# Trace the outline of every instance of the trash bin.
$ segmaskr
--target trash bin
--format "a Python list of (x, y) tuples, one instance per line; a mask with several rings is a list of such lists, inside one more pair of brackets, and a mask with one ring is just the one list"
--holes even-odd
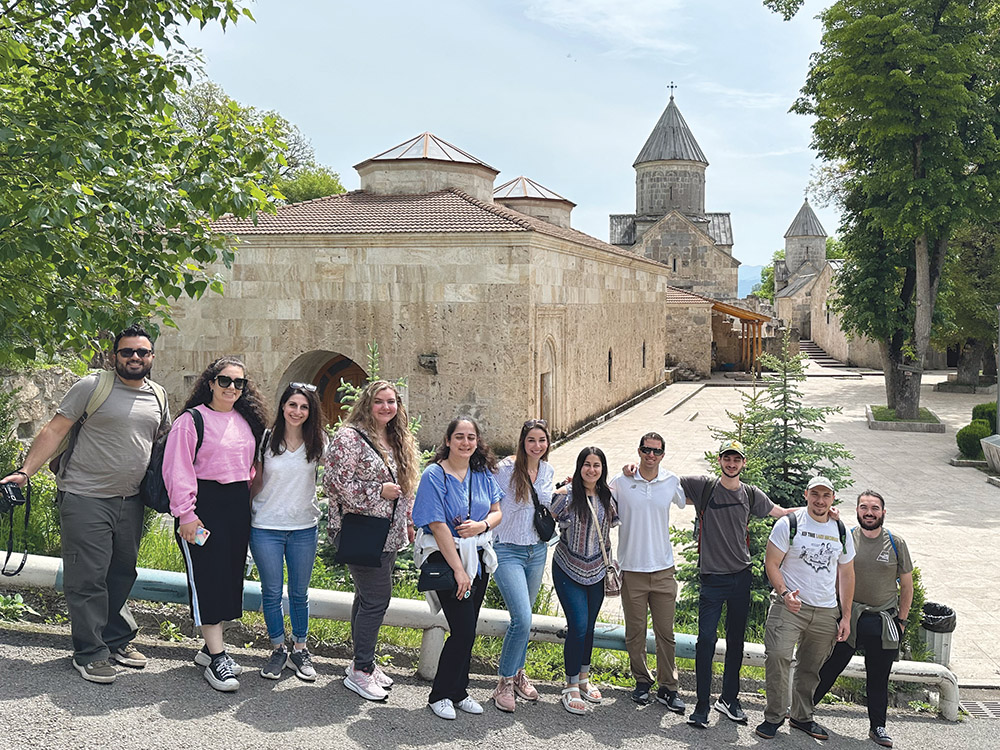
[(932, 602), (925, 602), (923, 609), (921, 623), (921, 634), (923, 639), (932, 653), (932, 661), (949, 667), (953, 633), (956, 627), (956, 615), (953, 609), (944, 605)]

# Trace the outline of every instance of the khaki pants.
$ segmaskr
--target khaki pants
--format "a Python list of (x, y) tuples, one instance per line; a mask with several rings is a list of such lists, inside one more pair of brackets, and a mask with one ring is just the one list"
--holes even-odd
[(637, 683), (656, 683), (646, 663), (647, 609), (651, 614), (656, 647), (658, 685), (673, 691), (678, 690), (678, 677), (675, 662), (674, 616), (678, 589), (674, 574), (676, 569), (672, 567), (667, 569), (650, 573), (629, 571), (623, 571), (622, 602), (625, 620), (625, 639), (632, 674)]
[[(833, 650), (838, 628), (839, 608), (814, 607), (803, 603), (798, 613), (790, 612), (776, 593), (771, 594), (771, 603), (766, 622), (765, 645), (765, 680), (767, 699), (764, 717), (769, 723), (780, 724), (788, 710), (791, 718), (797, 721), (810, 721), (813, 717), (813, 694), (819, 682), (819, 671)], [(798, 643), (794, 675), (790, 675), (794, 649)]]

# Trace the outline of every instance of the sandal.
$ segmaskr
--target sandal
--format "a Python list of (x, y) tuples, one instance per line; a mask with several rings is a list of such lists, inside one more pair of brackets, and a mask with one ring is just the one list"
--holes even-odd
[(585, 714), (587, 711), (586, 705), (580, 695), (578, 686), (575, 685), (567, 687), (561, 691), (562, 693), (561, 703), (566, 710), (572, 714), (581, 715)]
[(599, 704), (602, 702), (603, 697), (599, 689), (589, 684), (589, 679), (581, 679), (579, 683), (580, 693), (582, 698), (592, 703)]

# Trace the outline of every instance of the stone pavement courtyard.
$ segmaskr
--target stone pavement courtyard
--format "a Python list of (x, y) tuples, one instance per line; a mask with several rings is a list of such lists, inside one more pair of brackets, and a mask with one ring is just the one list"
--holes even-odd
[[(956, 609), (957, 623), (950, 663), (962, 686), (1000, 686), (1000, 590), (994, 581), (1000, 559), (1000, 489), (987, 484), (985, 474), (977, 469), (953, 467), (947, 462), (958, 454), (954, 433), (969, 422), (974, 404), (993, 400), (992, 396), (933, 392), (933, 384), (946, 378), (944, 372), (924, 374), (921, 404), (936, 413), (947, 426), (945, 434), (870, 431), (865, 418), (865, 404), (886, 403), (883, 377), (811, 377), (800, 385), (807, 405), (842, 407), (843, 412), (831, 416), (819, 438), (844, 444), (855, 456), (850, 465), (853, 483), (838, 493), (849, 527), (856, 525), (853, 509), (858, 492), (869, 487), (886, 496), (887, 526), (907, 540), (915, 564), (920, 568), (928, 600), (943, 603)], [(717, 447), (709, 428), (731, 426), (725, 411), (737, 412), (741, 407), (740, 388), (729, 379), (719, 378), (709, 382), (675, 384), (620, 415), (557, 447), (550, 457), (559, 478), (571, 474), (579, 449), (594, 444), (606, 452), (612, 475), (625, 463), (636, 460), (639, 436), (650, 429), (662, 433), (668, 443), (664, 464), (677, 473), (709, 473), (704, 453)], [(690, 507), (673, 515), (674, 526), (690, 526), (694, 513)], [(810, 364), (809, 373), (830, 373)]]

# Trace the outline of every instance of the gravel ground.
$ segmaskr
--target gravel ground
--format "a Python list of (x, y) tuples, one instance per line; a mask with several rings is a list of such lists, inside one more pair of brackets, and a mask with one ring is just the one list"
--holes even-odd
[[(67, 627), (2, 623), (0, 627), (0, 664), (3, 676), (0, 694), (0, 749), (72, 750), (114, 747), (163, 750), (195, 747), (286, 750), (293, 748), (415, 748), (488, 746), (499, 749), (557, 748), (707, 748), (761, 744), (751, 729), (760, 720), (763, 703), (758, 695), (741, 696), (751, 719), (750, 726), (737, 726), (715, 713), (711, 729), (698, 731), (660, 706), (636, 707), (623, 689), (607, 688), (605, 702), (583, 717), (570, 715), (558, 705), (559, 685), (542, 684), (540, 704), (519, 703), (515, 714), (501, 713), (486, 701), (495, 682), (490, 676), (474, 676), (470, 691), (487, 709), (483, 716), (460, 715), (453, 723), (437, 719), (426, 706), (429, 685), (407, 671), (387, 668), (397, 682), (386, 704), (367, 703), (341, 685), (345, 660), (317, 658), (318, 681), (304, 684), (287, 670), (280, 681), (263, 680), (256, 672), (267, 656), (266, 651), (234, 649), (232, 653), (246, 668), (239, 692), (224, 695), (211, 689), (191, 661), (197, 646), (193, 640), (179, 645), (140, 638), (137, 644), (151, 659), (144, 671), (123, 668), (112, 686), (84, 682), (70, 666), (70, 639)], [(1000, 748), (1000, 720), (969, 719), (953, 724), (924, 713), (893, 710), (889, 724), (898, 748)], [(783, 728), (771, 745), (777, 748), (803, 748), (820, 744), (827, 748), (875, 748), (867, 738), (867, 719), (861, 706), (821, 706), (819, 718), (833, 733), (829, 742), (821, 743)]]

